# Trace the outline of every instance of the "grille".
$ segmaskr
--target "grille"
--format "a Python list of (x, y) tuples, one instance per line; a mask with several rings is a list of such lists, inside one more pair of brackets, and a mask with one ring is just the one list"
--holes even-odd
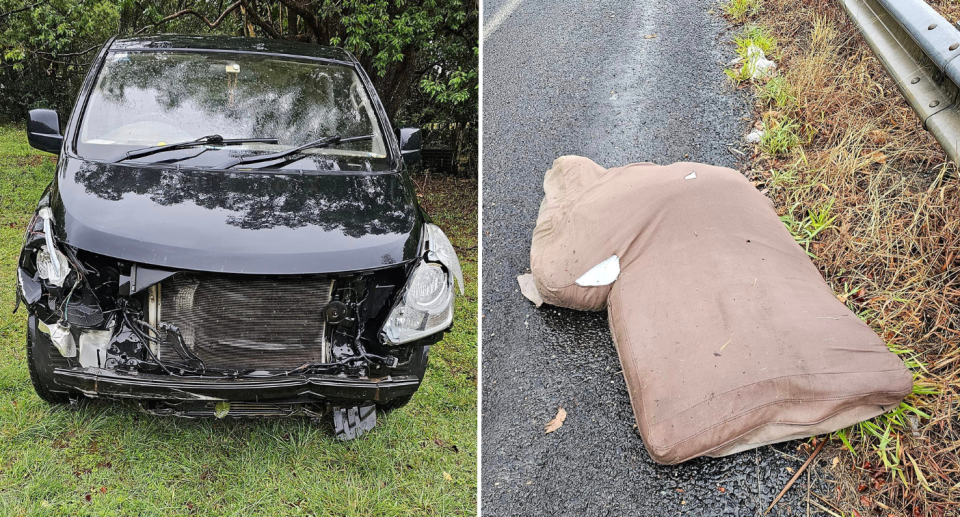
[[(160, 284), (160, 321), (176, 325), (180, 330), (186, 346), (210, 368), (283, 370), (295, 368), (309, 362), (323, 362), (325, 325), (321, 311), (331, 299), (332, 280), (313, 277), (254, 277), (230, 275), (179, 273)], [(160, 358), (179, 360), (179, 354), (170, 346), (166, 344), (160, 347)]]

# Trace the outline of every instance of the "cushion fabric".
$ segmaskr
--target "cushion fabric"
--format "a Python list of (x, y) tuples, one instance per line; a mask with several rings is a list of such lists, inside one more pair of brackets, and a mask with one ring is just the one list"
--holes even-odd
[[(912, 389), (912, 376), (901, 361), (870, 328), (837, 299), (806, 254), (783, 225), (770, 202), (736, 170), (695, 163), (637, 164), (606, 170), (587, 158), (567, 156), (557, 159), (543, 181), (545, 191), (531, 245), (531, 269), (536, 290), (545, 303), (582, 310), (606, 310), (639, 429), (648, 452), (657, 462), (673, 464), (699, 456), (721, 456), (771, 443), (830, 432), (873, 417), (898, 405)], [(585, 288), (575, 283), (584, 273), (615, 254), (620, 260), (620, 274), (611, 285)]]

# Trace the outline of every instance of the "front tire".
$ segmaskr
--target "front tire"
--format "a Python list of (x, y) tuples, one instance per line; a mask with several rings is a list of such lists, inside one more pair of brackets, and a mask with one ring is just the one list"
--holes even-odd
[[(422, 382), (424, 378), (429, 356), (430, 345), (424, 345), (415, 351), (411, 360), (410, 372), (416, 375)], [(387, 412), (404, 407), (412, 400), (414, 394), (397, 397), (383, 404), (377, 404), (380, 410)]]
[(389, 412), (403, 407), (407, 405), (412, 399), (413, 395), (406, 395), (395, 398), (388, 402), (383, 404), (380, 404), (379, 407), (383, 412)]
[(38, 364), (37, 359), (47, 356), (51, 351), (39, 349), (41, 344), (36, 338), (37, 329), (37, 318), (33, 315), (29, 315), (26, 342), (28, 369), (33, 386), (37, 394), (41, 399), (50, 404), (65, 404), (69, 402), (69, 397), (66, 393), (51, 391), (55, 385), (48, 369)]

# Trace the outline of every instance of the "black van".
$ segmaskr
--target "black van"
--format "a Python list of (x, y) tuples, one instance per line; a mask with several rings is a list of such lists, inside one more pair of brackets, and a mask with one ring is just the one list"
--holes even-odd
[(367, 74), (351, 54), (341, 49), (292, 42), (228, 37), (156, 36), (109, 40), (95, 59), (62, 135), (56, 111), (31, 110), (28, 127), (30, 145), (59, 155), (56, 174), (26, 232), (18, 269), (18, 299), (29, 311), (27, 343), (30, 372), (37, 394), (50, 403), (74, 402), (83, 397), (136, 400), (151, 413), (192, 417), (320, 415), (333, 413), (336, 434), (345, 440), (373, 427), (377, 408), (397, 407), (410, 399), (423, 379), (429, 349), (452, 324), (456, 281), (463, 292), (462, 270), (450, 241), (421, 209), (405, 168), (420, 158), (420, 131), (393, 128)]

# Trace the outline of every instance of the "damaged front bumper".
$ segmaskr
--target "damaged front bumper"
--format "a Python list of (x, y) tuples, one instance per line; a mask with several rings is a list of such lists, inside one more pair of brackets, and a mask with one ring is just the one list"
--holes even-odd
[(313, 373), (287, 374), (265, 371), (251, 372), (241, 377), (154, 374), (131, 370), (84, 367), (75, 364), (60, 355), (48, 336), (37, 328), (36, 318), (31, 316), (27, 326), (35, 351), (34, 356), (38, 370), (53, 381), (52, 390), (70, 396), (122, 400), (213, 403), (220, 402), (251, 402), (261, 404), (274, 404), (279, 408), (299, 404), (308, 404), (330, 406), (350, 406), (368, 403), (387, 405), (413, 395), (419, 387), (425, 372), (430, 345), (438, 341), (440, 336), (417, 343), (408, 361), (394, 373), (378, 377), (352, 377), (343, 373), (335, 374)]
[(253, 378), (233, 379), (211, 378), (178, 378), (165, 375), (134, 374), (96, 368), (58, 368), (53, 371), (56, 384), (69, 392), (78, 392), (91, 398), (102, 397), (116, 399), (142, 399), (215, 402), (220, 401), (275, 401), (279, 403), (308, 403), (319, 402), (344, 404), (369, 401), (381, 404), (386, 404), (401, 397), (412, 395), (420, 385), (420, 378), (413, 375), (390, 376), (377, 379), (353, 379), (330, 375), (317, 375), (259, 379)]

